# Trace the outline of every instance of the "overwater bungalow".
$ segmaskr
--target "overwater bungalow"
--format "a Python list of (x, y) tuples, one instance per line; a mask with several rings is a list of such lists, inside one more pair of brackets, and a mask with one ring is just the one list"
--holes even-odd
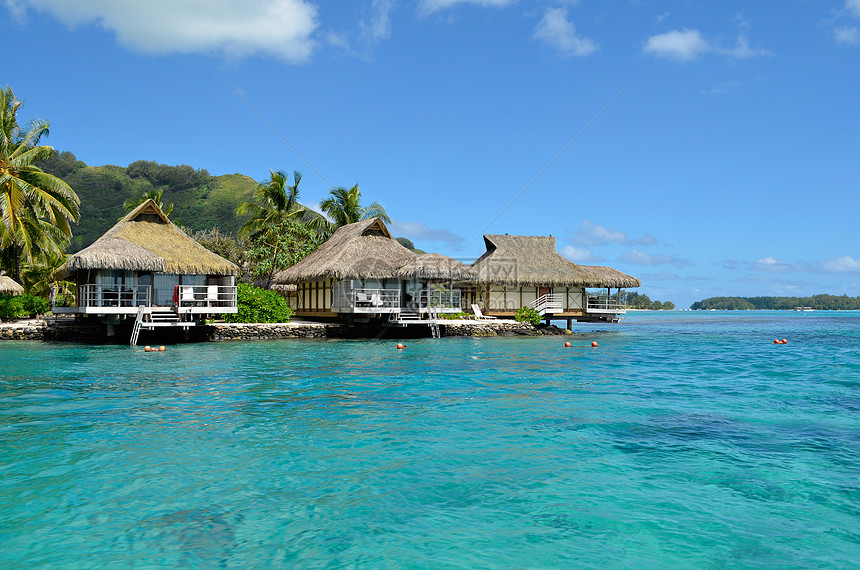
[[(299, 263), (275, 274), (275, 284), (283, 287), (298, 316), (322, 319), (338, 319), (350, 322), (368, 322), (372, 319), (380, 319), (399, 324), (424, 320), (440, 313), (454, 313), (462, 311), (462, 296), (455, 283), (473, 280), (478, 276), (472, 268), (451, 258), (437, 254), (416, 254), (398, 243), (380, 219), (374, 218), (341, 227), (320, 247)], [(290, 285), (296, 285), (295, 291), (290, 291)]]
[[(534, 308), (546, 319), (567, 319), (569, 329), (572, 321), (617, 321), (620, 315), (626, 312), (626, 307), (620, 296), (621, 287), (640, 287), (640, 280), (609, 267), (586, 266), (573, 263), (556, 251), (556, 238), (551, 236), (485, 235), (486, 252), (471, 265), (479, 273), (476, 282), (464, 288), (465, 304), (477, 304), (484, 315), (512, 318), (519, 308), (529, 306)], [(588, 292), (592, 288), (606, 289), (606, 292)], [(618, 289), (614, 297), (611, 291), (612, 287)]]
[(118, 324), (128, 319), (135, 319), (135, 329), (175, 325), (187, 327), (213, 314), (235, 313), (237, 309), (235, 277), (239, 270), (236, 265), (203, 247), (175, 226), (152, 200), (146, 200), (88, 247), (70, 256), (54, 275), (55, 279), (74, 281), (76, 292), (74, 306), (60, 306), (54, 303), (53, 313), (97, 318), (110, 325)]

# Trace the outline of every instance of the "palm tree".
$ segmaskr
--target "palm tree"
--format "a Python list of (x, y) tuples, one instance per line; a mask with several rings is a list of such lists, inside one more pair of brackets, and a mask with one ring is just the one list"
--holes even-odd
[(41, 252), (48, 250), (60, 252), (65, 248), (71, 235), (70, 222), (78, 222), (80, 200), (74, 191), (62, 180), (41, 170), (35, 163), (47, 159), (56, 152), (51, 146), (39, 145), (40, 137), (48, 135), (49, 125), (48, 121), (35, 119), (23, 129), (18, 123), (17, 114), (24, 102), (15, 99), (12, 89), (8, 86), (0, 92), (0, 227), (0, 249), (11, 249), (14, 279), (20, 280), (20, 264), (22, 256), (31, 263)]
[(174, 204), (170, 204), (166, 206), (163, 203), (163, 190), (150, 189), (137, 199), (130, 198), (124, 202), (124, 207), (127, 212), (132, 210), (144, 202), (148, 199), (152, 199), (165, 215), (169, 216), (173, 210)]
[(254, 195), (254, 201), (240, 204), (234, 213), (238, 216), (250, 215), (249, 219), (240, 230), (240, 236), (251, 236), (264, 233), (284, 221), (300, 221), (305, 213), (305, 208), (298, 203), (299, 191), (298, 187), (302, 177), (301, 173), (297, 171), (293, 172), (294, 182), (291, 187), (288, 182), (288, 177), (284, 172), (270, 170), (270, 178), (267, 183), (258, 185)]
[(358, 183), (349, 189), (342, 187), (333, 188), (329, 193), (329, 197), (320, 203), (320, 209), (327, 215), (328, 219), (319, 217), (309, 221), (308, 225), (315, 229), (327, 239), (338, 227), (376, 217), (387, 223), (391, 221), (383, 205), (376, 201), (365, 207), (361, 207), (361, 194)]

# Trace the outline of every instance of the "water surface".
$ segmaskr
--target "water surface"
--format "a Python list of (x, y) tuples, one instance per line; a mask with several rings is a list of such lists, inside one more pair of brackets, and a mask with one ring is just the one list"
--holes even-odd
[(211, 567), (288, 566), (437, 567), (854, 566), (860, 558), (860, 316), (852, 312), (632, 313), (618, 325), (577, 325), (568, 350), (560, 337), (408, 340), (402, 352), (389, 340), (294, 340), (173, 345), (164, 353), (135, 352), (128, 347), (26, 342), (0, 342), (0, 565), (4, 568), (61, 567), (65, 568), (181, 566)]

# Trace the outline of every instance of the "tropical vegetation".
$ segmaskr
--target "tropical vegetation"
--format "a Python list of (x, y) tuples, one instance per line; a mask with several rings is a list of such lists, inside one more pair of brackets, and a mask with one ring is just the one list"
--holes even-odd
[(540, 313), (535, 308), (528, 306), (524, 306), (517, 310), (515, 316), (515, 320), (519, 322), (525, 322), (536, 326), (540, 324), (542, 319)]
[(662, 301), (656, 300), (652, 301), (648, 295), (629, 291), (623, 291), (621, 295), (623, 300), (626, 304), (627, 308), (633, 309), (656, 310), (675, 310), (675, 304), (670, 301)]
[(320, 208), (326, 217), (318, 217), (309, 221), (308, 225), (320, 233), (325, 240), (332, 235), (336, 229), (342, 226), (376, 217), (387, 223), (391, 221), (383, 205), (376, 200), (366, 207), (361, 206), (361, 194), (358, 183), (349, 189), (338, 187), (331, 189), (328, 197), (320, 203)]
[(238, 312), (234, 314), (226, 314), (221, 317), (227, 322), (252, 323), (288, 322), (293, 313), (283, 296), (276, 292), (256, 287), (246, 283), (240, 282), (237, 286), (237, 298)]
[(838, 296), (827, 294), (818, 294), (813, 296), (803, 297), (786, 297), (769, 296), (747, 297), (712, 297), (693, 303), (690, 308), (696, 310), (791, 310), (801, 307), (817, 310), (860, 310), (860, 297), (850, 297), (846, 295)]
[(48, 301), (42, 296), (26, 294), (14, 296), (9, 294), (0, 294), (0, 321), (5, 321), (15, 319), (29, 318), (49, 312), (50, 307)]
[(52, 147), (40, 144), (42, 138), (49, 133), (49, 121), (34, 118), (25, 126), (19, 125), (18, 114), (24, 103), (16, 98), (11, 88), (0, 89), (0, 262), (3, 270), (11, 273), (16, 281), (20, 281), (22, 266), (39, 266), (41, 258), (62, 253), (68, 244), (72, 234), (71, 223), (78, 222), (80, 199), (66, 182), (40, 168), (38, 163), (51, 157), (56, 152)]

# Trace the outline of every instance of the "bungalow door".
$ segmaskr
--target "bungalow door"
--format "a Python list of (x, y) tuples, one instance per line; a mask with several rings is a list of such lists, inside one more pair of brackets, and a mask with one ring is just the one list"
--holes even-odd
[(539, 298), (545, 295), (552, 294), (552, 288), (550, 287), (538, 287), (538, 293), (537, 291), (538, 298)]

